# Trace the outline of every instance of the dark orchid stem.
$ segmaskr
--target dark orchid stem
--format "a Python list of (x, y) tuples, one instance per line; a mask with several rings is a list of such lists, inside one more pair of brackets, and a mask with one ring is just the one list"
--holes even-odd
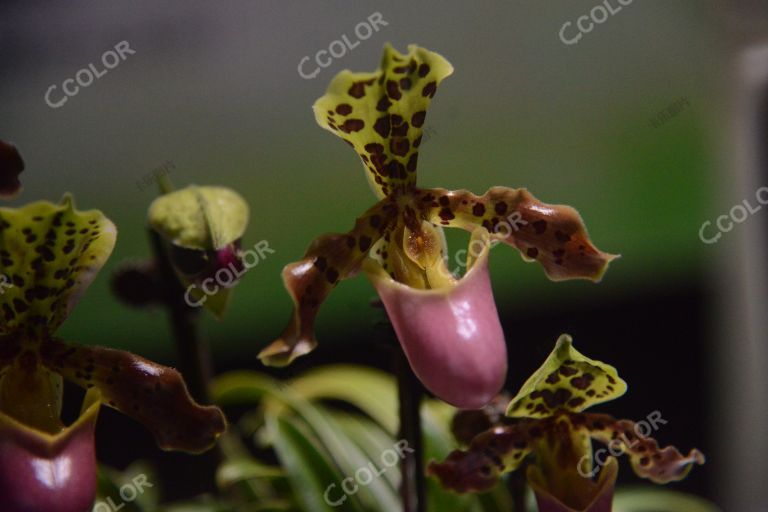
[(516, 471), (509, 475), (507, 483), (508, 489), (512, 498), (513, 508), (511, 509), (515, 512), (528, 512), (526, 496), (527, 487), (525, 473), (524, 471)]
[(163, 290), (167, 293), (165, 303), (170, 316), (179, 369), (184, 377), (190, 393), (195, 400), (203, 404), (210, 404), (209, 384), (211, 377), (210, 352), (205, 342), (200, 335), (199, 326), (200, 311), (188, 306), (183, 299), (185, 291), (176, 276), (160, 236), (154, 230), (149, 230), (154, 255)]
[(420, 408), (423, 396), (423, 387), (411, 369), (401, 347), (397, 344), (395, 351), (395, 365), (398, 384), (399, 408), (400, 425), (399, 440), (407, 442), (406, 449), (402, 450), (403, 457), (401, 464), (402, 481), (401, 486), (401, 496), (404, 512), (426, 512), (425, 480), (423, 464), (423, 445), (422, 441)]

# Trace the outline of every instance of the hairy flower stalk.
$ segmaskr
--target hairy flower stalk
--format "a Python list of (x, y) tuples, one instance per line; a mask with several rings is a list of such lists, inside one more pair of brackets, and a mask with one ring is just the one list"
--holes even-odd
[(610, 512), (618, 465), (615, 457), (609, 457), (602, 468), (593, 466), (592, 440), (608, 445), (612, 454), (627, 454), (636, 474), (660, 484), (683, 479), (695, 464), (704, 464), (704, 456), (695, 448), (685, 457), (674, 447), (662, 448), (636, 424), (627, 420), (617, 420), (609, 415), (582, 412), (588, 407), (620, 397), (628, 387), (613, 367), (586, 357), (573, 348), (571, 338), (563, 334), (548, 359), (525, 384), (508, 406), (506, 421), (475, 436), (466, 450), (453, 451), (442, 463), (431, 462), (427, 472), (438, 478), (443, 486), (460, 493), (485, 491), (493, 487), (501, 475), (527, 466), (527, 481), (534, 492), (541, 512)]
[[(116, 238), (116, 227), (99, 211), (77, 211), (70, 196), (66, 196), (60, 204), (41, 201), (16, 209), (0, 208), (0, 266), (11, 285), (0, 293), (0, 471), (0, 494), (3, 512), (26, 512), (44, 510), (54, 512), (81, 512), (91, 507), (95, 494), (94, 428), (100, 405), (105, 404), (135, 418), (151, 430), (160, 448), (198, 453), (209, 449), (225, 429), (225, 419), (219, 408), (200, 406), (191, 399), (179, 372), (123, 351), (73, 344), (56, 337), (55, 333), (111, 254)], [(71, 426), (61, 422), (62, 378), (87, 389), (80, 416)]]
[[(326, 94), (314, 103), (316, 122), (347, 142), (360, 157), (370, 184), (379, 201), (362, 215), (350, 232), (323, 236), (312, 242), (303, 259), (284, 268), (283, 280), (295, 303), (292, 318), (281, 336), (258, 355), (265, 364), (284, 365), (315, 348), (314, 324), (320, 305), (337, 284), (363, 270), (378, 291), (414, 372), (431, 392), (450, 403), (465, 408), (481, 407), (498, 393), (507, 375), (506, 345), (491, 291), (487, 262), (491, 241), (502, 241), (520, 250), (525, 260), (540, 262), (552, 280), (577, 278), (599, 280), (613, 257), (594, 248), (578, 213), (570, 207), (542, 204), (524, 189), (493, 187), (480, 197), (464, 190), (426, 189), (416, 186), (417, 162), (427, 110), (442, 80), (454, 71), (442, 56), (413, 45), (404, 56), (386, 45), (379, 72), (367, 73), (340, 72), (332, 81)], [(444, 232), (443, 227), (466, 229), (471, 235), (466, 274), (461, 279), (450, 274), (445, 265), (446, 252)]]

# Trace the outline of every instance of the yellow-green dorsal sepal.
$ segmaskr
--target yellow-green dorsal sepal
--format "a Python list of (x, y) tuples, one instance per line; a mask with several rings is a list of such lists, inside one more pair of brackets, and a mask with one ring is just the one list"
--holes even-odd
[(511, 401), (507, 410), (507, 416), (514, 417), (545, 418), (552, 415), (559, 410), (565, 410), (573, 412), (580, 412), (596, 404), (616, 399), (626, 392), (627, 386), (614, 367), (591, 359), (578, 352), (573, 346), (571, 337), (563, 334), (558, 340), (555, 348), (544, 363), (525, 383), (515, 398)]
[(74, 305), (95, 277), (112, 252), (116, 238), (116, 229), (113, 223), (98, 210), (76, 211), (72, 195), (65, 194), (59, 205), (48, 201), (37, 201), (18, 208), (0, 208), (0, 314), (0, 335), (26, 328), (42, 329), (53, 333), (66, 318)]
[(348, 142), (361, 158), (372, 189), (381, 199), (398, 188), (415, 186), (418, 152), (427, 110), (441, 81), (453, 72), (451, 64), (440, 55), (415, 45), (409, 45), (407, 54), (401, 54), (386, 44), (379, 71), (357, 74), (346, 69), (335, 76), (324, 96), (318, 99), (313, 107), (318, 124)]
[(184, 248), (200, 250), (217, 250), (241, 238), (246, 229), (249, 217), (249, 206), (239, 194), (228, 188), (215, 186), (201, 186), (191, 185), (185, 188), (165, 194), (159, 197), (150, 205), (148, 217), (150, 226), (171, 243)]

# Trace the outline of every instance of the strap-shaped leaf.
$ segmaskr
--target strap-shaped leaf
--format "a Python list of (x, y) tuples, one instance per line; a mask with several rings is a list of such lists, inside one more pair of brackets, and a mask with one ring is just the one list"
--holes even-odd
[(399, 190), (415, 187), (418, 152), (427, 110), (440, 82), (453, 72), (453, 68), (442, 56), (411, 44), (405, 56), (386, 44), (380, 69), (372, 73), (354, 73), (344, 69), (333, 79), (325, 95), (317, 100), (313, 107), (318, 124), (348, 142), (359, 155), (366, 169), (370, 185), (380, 198)]
[(449, 191), (444, 189), (421, 189), (419, 202), (427, 210), (426, 215), (431, 221), (444, 226), (461, 228), (471, 232), (479, 226), (485, 227), (497, 239), (517, 248), (526, 261), (539, 261), (550, 279), (561, 280), (578, 278), (600, 281), (610, 262), (618, 256), (602, 252), (592, 244), (583, 221), (577, 211), (570, 206), (545, 204), (539, 201), (524, 188), (493, 187), (480, 197), (466, 190)]
[(100, 391), (104, 403), (139, 421), (152, 431), (159, 447), (165, 450), (179, 450), (196, 453), (209, 449), (226, 428), (226, 421), (221, 411), (216, 407), (199, 405), (191, 398), (181, 375), (174, 369), (160, 365), (124, 351), (70, 344), (57, 339), (50, 339), (41, 345), (40, 354), (43, 364), (66, 379), (87, 389), (95, 387)]
[(698, 449), (692, 449), (686, 457), (673, 446), (661, 448), (655, 440), (648, 435), (656, 428), (648, 422), (635, 423), (629, 420), (617, 420), (609, 415), (601, 414), (585, 413), (583, 426), (589, 431), (591, 437), (609, 446), (615, 452), (620, 451), (628, 455), (635, 473), (640, 477), (649, 479), (657, 484), (663, 484), (684, 479), (695, 464), (701, 465), (705, 463), (705, 457)]
[(604, 363), (587, 358), (573, 347), (571, 337), (563, 334), (558, 340), (555, 348), (543, 365), (529, 378), (508, 407), (507, 414), (513, 417), (525, 417), (542, 418), (554, 415), (559, 410), (579, 412), (593, 405), (618, 398), (626, 392), (627, 385), (619, 376), (615, 368)]
[(116, 240), (116, 227), (99, 210), (76, 211), (72, 197), (67, 194), (59, 205), (41, 200), (16, 209), (0, 208), (0, 291), (0, 333), (12, 333), (21, 329), (53, 332), (64, 321), (76, 302), (95, 277), (111, 253)]
[(502, 474), (513, 471), (520, 466), (528, 454), (534, 450), (536, 440), (541, 437), (543, 432), (537, 420), (524, 420), (512, 425), (493, 428), (475, 437), (466, 450), (453, 450), (443, 462), (437, 463), (433, 461), (428, 465), (427, 474), (438, 478), (443, 487), (461, 493), (485, 491), (495, 486)]
[(313, 350), (316, 345), (314, 333), (314, 324), (320, 305), (339, 282), (355, 274), (375, 243), (380, 239), (389, 228), (396, 213), (396, 208), (387, 198), (376, 204), (357, 220), (353, 229), (345, 234), (330, 234), (322, 236), (313, 241), (302, 259), (286, 266), (282, 273), (284, 284), (294, 302), (294, 308), (290, 322), (279, 338), (260, 352), (259, 357), (265, 365), (284, 366), (297, 357)]

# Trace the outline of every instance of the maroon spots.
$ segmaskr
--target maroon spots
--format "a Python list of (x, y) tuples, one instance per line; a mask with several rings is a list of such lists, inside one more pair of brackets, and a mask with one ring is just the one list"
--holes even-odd
[(390, 141), (390, 151), (394, 154), (398, 156), (405, 156), (410, 149), (410, 144), (407, 138), (397, 137), (399, 138), (392, 138)]
[(376, 143), (369, 143), (364, 146), (365, 150), (372, 154), (380, 154), (384, 152), (384, 147), (382, 144)]
[(393, 72), (399, 74), (403, 74), (407, 72), (408, 72), (408, 66), (400, 66), (393, 68)]
[(418, 148), (420, 145), (422, 140), (422, 136), (420, 135), (414, 140), (413, 145), (413, 147)]
[(324, 271), (327, 267), (327, 261), (325, 257), (319, 257), (315, 260), (314, 264), (320, 271)]
[(374, 130), (383, 138), (388, 138), (390, 131), (390, 117), (387, 115), (381, 117), (375, 122), (374, 126)]
[(589, 388), (591, 384), (594, 379), (593, 374), (585, 373), (579, 377), (575, 377), (570, 380), (570, 384), (574, 387), (581, 390), (585, 390)]
[(359, 245), (360, 249), (362, 252), (366, 252), (370, 247), (372, 242), (371, 238), (365, 235), (361, 235), (359, 241)]
[(354, 82), (348, 91), (348, 94), (353, 97), (359, 99), (366, 95), (365, 88), (366, 85), (371, 85), (374, 81), (374, 79), (369, 79), (371, 80)]
[(359, 119), (349, 119), (339, 128), (346, 133), (355, 132), (359, 131), (363, 129), (365, 125), (363, 120)]
[(558, 230), (555, 232), (555, 236), (558, 241), (562, 243), (566, 243), (570, 241), (571, 239), (570, 235), (564, 233)]
[(546, 230), (547, 226), (547, 222), (543, 220), (540, 220), (533, 222), (532, 225), (535, 230), (537, 234), (543, 234)]
[(392, 118), (392, 124), (391, 135), (398, 137), (406, 137), (410, 125), (406, 122), (402, 122), (402, 117), (393, 115)]
[(411, 122), (415, 128), (416, 126), (417, 128), (422, 126), (425, 120), (426, 115), (426, 111), (421, 111), (414, 113), (411, 119)]
[(418, 74), (420, 77), (424, 77), (429, 73), (430, 69), (429, 65), (425, 64), (427, 63), (423, 63), (419, 66), (418, 70)]
[(355, 246), (356, 242), (355, 237), (350, 235), (346, 237), (346, 241), (347, 245), (349, 248), (353, 248)]
[(545, 381), (548, 384), (556, 384), (559, 382), (560, 378), (557, 372), (558, 371), (553, 371), (553, 372), (549, 374)]
[(425, 97), (433, 98), (436, 92), (436, 83), (437, 82), (433, 81), (424, 86), (422, 90), (422, 96)]
[(446, 196), (441, 196), (439, 199), (439, 204), (442, 206), (448, 206), (450, 202), (449, 198)]
[(538, 255), (538, 249), (534, 247), (531, 247), (527, 249), (526, 254), (529, 258), (534, 259), (536, 259)]
[(585, 399), (581, 397), (575, 397), (568, 401), (568, 406), (575, 409), (581, 406), (585, 403)]
[(326, 278), (328, 282), (332, 284), (336, 283), (339, 277), (339, 274), (337, 270), (333, 268), (329, 268), (326, 272)]
[(406, 77), (406, 78), (401, 79), (399, 83), (401, 89), (405, 91), (410, 90), (411, 86), (412, 88), (412, 83), (410, 79)]
[(481, 217), (484, 215), (486, 210), (484, 205), (481, 203), (476, 203), (473, 207), (472, 212), (474, 216)]
[(370, 219), (370, 225), (375, 228), (376, 228), (380, 227), (381, 223), (381, 219), (382, 220), (380, 216), (374, 214)]
[(499, 215), (504, 215), (506, 212), (508, 207), (506, 203), (504, 202), (500, 202), (495, 204), (495, 212)]
[(348, 104), (344, 103), (339, 105), (335, 108), (337, 114), (344, 115), (344, 116), (349, 115), (352, 111), (352, 106)]
[(533, 399), (541, 398), (549, 409), (555, 409), (560, 407), (566, 403), (572, 396), (572, 394), (568, 389), (562, 388), (558, 388), (555, 392), (547, 389), (532, 392), (529, 396)]
[(418, 152), (414, 152), (410, 157), (406, 166), (407, 171), (410, 172), (415, 172), (417, 167), (418, 156)]
[(387, 95), (391, 98), (395, 100), (399, 100), (402, 96), (397, 83), (391, 79), (386, 82), (386, 89)]
[(385, 95), (383, 95), (377, 104), (376, 109), (381, 112), (386, 112), (392, 104), (393, 103), (389, 101), (389, 98)]
[(452, 211), (448, 208), (442, 208), (439, 213), (439, 217), (444, 221), (446, 222), (451, 220), (455, 218), (455, 216)]
[(578, 370), (569, 366), (560, 366), (559, 371), (563, 376), (568, 377), (572, 376), (578, 373)]

